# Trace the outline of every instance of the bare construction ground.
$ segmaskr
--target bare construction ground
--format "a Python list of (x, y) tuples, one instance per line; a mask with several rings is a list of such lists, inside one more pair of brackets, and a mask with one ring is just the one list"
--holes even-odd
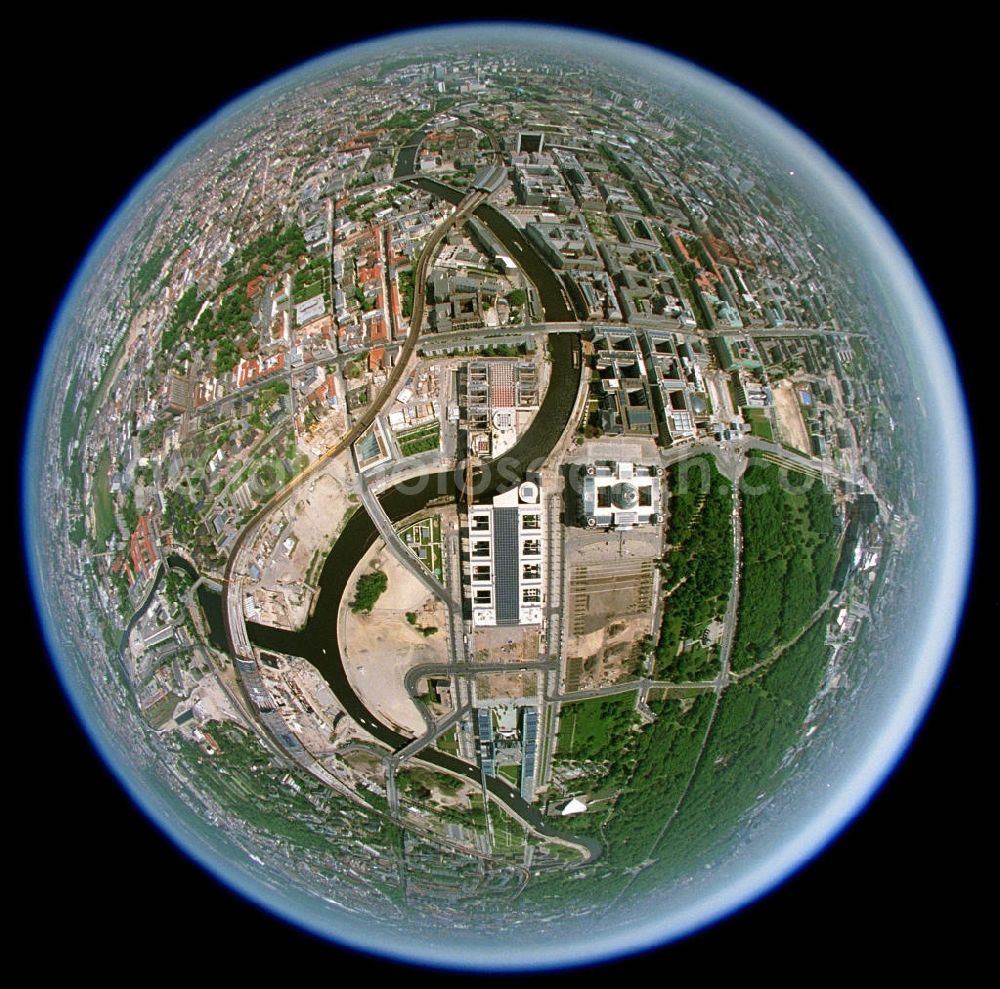
[(539, 674), (531, 672), (485, 673), (476, 674), (475, 681), (476, 697), (480, 700), (503, 698), (518, 698), (534, 696), (539, 688)]
[(411, 762), (399, 770), (397, 779), (402, 793), (415, 795), (424, 800), (430, 800), (439, 807), (448, 808), (471, 808), (468, 798), (469, 794), (478, 792), (477, 785)]
[[(347, 429), (346, 414), (342, 407), (336, 410), (328, 410), (300, 440), (301, 446), (307, 450), (312, 457), (317, 457), (322, 455), (340, 439)], [(338, 383), (338, 388), (343, 387)]]
[[(359, 773), (384, 783), (384, 756), (377, 750), (356, 743), (346, 747), (340, 753), (340, 758), (351, 769)], [(389, 754), (387, 749), (384, 754)]]
[(569, 581), (564, 621), (568, 634), (566, 644), (567, 663), (565, 689), (572, 690), (609, 685), (636, 671), (641, 640), (650, 633), (654, 606), (656, 566), (662, 552), (662, 530), (657, 526), (616, 533), (567, 528), (565, 550)]
[(191, 730), (200, 724), (210, 720), (244, 722), (244, 718), (236, 709), (229, 697), (220, 685), (214, 674), (208, 672), (200, 681), (191, 695), (194, 718), (187, 723), (187, 729)]
[[(338, 752), (338, 761), (342, 770), (346, 770), (352, 785), (356, 788), (373, 786), (377, 793), (384, 794), (386, 782), (386, 773), (384, 760), (380, 754), (381, 748), (370, 748), (366, 744), (356, 742)], [(365, 796), (362, 790), (361, 796)]]
[[(379, 718), (406, 734), (417, 736), (424, 731), (424, 721), (414, 701), (407, 692), (404, 683), (405, 674), (416, 665), (448, 662), (446, 610), (444, 606), (379, 540), (360, 562), (353, 575), (344, 601), (352, 601), (354, 584), (360, 575), (375, 570), (383, 571), (388, 577), (387, 589), (374, 605), (371, 614), (353, 613), (349, 607), (342, 608), (340, 638), (343, 648), (345, 669), (350, 683), (363, 703)], [(437, 628), (437, 632), (425, 635), (420, 629)], [(417, 616), (414, 624), (407, 619), (407, 613)]]
[(294, 499), (278, 510), (263, 529), (263, 537), (257, 547), (254, 559), (261, 571), (260, 581), (254, 588), (254, 597), (261, 611), (261, 622), (281, 628), (299, 629), (305, 624), (314, 596), (313, 586), (322, 568), (322, 564), (342, 527), (348, 512), (356, 509), (359, 500), (352, 490), (354, 474), (347, 457), (339, 457), (304, 484)]
[(266, 689), (290, 728), (310, 752), (319, 757), (332, 752), (337, 742), (347, 735), (344, 730), (336, 731), (338, 724), (345, 730), (350, 719), (338, 718), (343, 709), (318, 671), (308, 662), (300, 658), (265, 652), (261, 654), (261, 676)]
[(601, 628), (583, 635), (571, 635), (567, 642), (567, 663), (566, 690), (590, 689), (615, 684), (630, 675), (638, 675), (641, 669), (642, 639), (651, 632), (651, 608), (648, 612), (612, 621)]
[(655, 464), (659, 462), (659, 450), (654, 439), (635, 436), (605, 436), (588, 440), (578, 447), (574, 444), (576, 439), (570, 438), (573, 443), (571, 460), (575, 463), (585, 463), (589, 461), (622, 461), (646, 464)]
[(288, 677), (299, 698), (312, 709), (332, 734), (339, 713), (343, 712), (343, 707), (335, 697), (323, 676), (306, 660), (296, 657), (289, 657), (287, 661), (289, 670)]
[(614, 619), (626, 618), (636, 615), (644, 615), (648, 621), (652, 606), (653, 579), (655, 560), (609, 560), (602, 565), (576, 566), (571, 570), (569, 605), (567, 616), (574, 638), (596, 632), (606, 633), (609, 625)]
[(618, 532), (589, 530), (572, 527), (565, 528), (565, 563), (569, 576), (569, 590), (566, 614), (567, 627), (575, 635), (583, 635), (607, 626), (613, 619), (650, 611), (652, 605), (653, 577), (657, 562), (662, 555), (663, 535), (661, 526), (650, 526)]
[(777, 383), (773, 389), (779, 436), (781, 442), (807, 454), (811, 451), (810, 437), (802, 413), (796, 388), (790, 380), (786, 379)]
[(475, 662), (536, 662), (539, 658), (539, 645), (540, 639), (538, 630), (532, 627), (506, 626), (508, 627), (480, 627), (475, 630), (473, 640), (474, 647), (473, 654)]

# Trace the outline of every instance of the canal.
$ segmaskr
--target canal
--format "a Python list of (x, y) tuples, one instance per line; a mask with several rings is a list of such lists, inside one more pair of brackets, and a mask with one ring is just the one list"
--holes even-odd
[[(161, 566), (144, 600), (129, 620), (119, 640), (118, 657), (122, 660), (128, 647), (129, 636), (135, 626), (145, 613), (149, 606), (157, 589), (161, 585), (167, 567)], [(170, 556), (167, 564), (175, 558)]]
[[(573, 322), (577, 317), (570, 305), (559, 277), (538, 252), (534, 244), (528, 239), (523, 230), (510, 221), (503, 213), (488, 203), (483, 203), (473, 213), (494, 235), (503, 245), (507, 253), (535, 286), (538, 292), (546, 322)], [(413, 184), (456, 205), (463, 199), (465, 193), (425, 176), (412, 180)]]
[(397, 163), (394, 172), (394, 179), (414, 174), (416, 170), (416, 157), (421, 143), (430, 128), (423, 126), (413, 131), (407, 135), (397, 156)]

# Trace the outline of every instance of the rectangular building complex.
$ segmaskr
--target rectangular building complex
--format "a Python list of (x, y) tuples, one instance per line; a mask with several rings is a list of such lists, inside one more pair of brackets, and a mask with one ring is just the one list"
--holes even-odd
[(469, 510), (469, 520), (472, 614), (474, 626), (540, 625), (542, 620), (545, 527), (543, 507), (537, 482), (529, 479), (517, 488), (496, 497), (490, 505), (472, 505)]

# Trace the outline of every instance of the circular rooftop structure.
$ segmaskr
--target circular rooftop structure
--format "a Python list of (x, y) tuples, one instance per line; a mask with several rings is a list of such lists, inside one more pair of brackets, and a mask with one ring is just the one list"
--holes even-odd
[(628, 481), (621, 481), (615, 485), (612, 489), (611, 497), (612, 503), (616, 508), (628, 510), (636, 507), (638, 500), (638, 492), (635, 484)]
[(532, 481), (524, 481), (518, 488), (519, 499), (523, 502), (528, 503), (537, 503), (539, 495), (539, 490), (537, 484)]

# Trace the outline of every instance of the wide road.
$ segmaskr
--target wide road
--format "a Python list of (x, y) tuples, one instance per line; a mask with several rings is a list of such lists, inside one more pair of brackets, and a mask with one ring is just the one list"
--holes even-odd
[(856, 337), (863, 337), (867, 334), (851, 331), (845, 331), (834, 329), (833, 327), (799, 326), (770, 327), (750, 326), (751, 327), (735, 328), (724, 327), (708, 331), (710, 336), (723, 336), (746, 335), (754, 337), (769, 338), (828, 337), (833, 336)]
[[(770, 459), (784, 462), (780, 466), (809, 473), (827, 475), (856, 485), (866, 491), (870, 484), (864, 476), (845, 472), (827, 461), (799, 453), (774, 442), (751, 436), (745, 436), (723, 443), (707, 440), (697, 440), (665, 449), (660, 451), (660, 462), (665, 467), (703, 455), (710, 455), (715, 458), (721, 473), (731, 480), (737, 480), (745, 469), (744, 456), (758, 452), (765, 455), (753, 461)], [(694, 483), (701, 483), (700, 476)]]
[(359, 479), (358, 487), (363, 505), (374, 523), (387, 547), (417, 580), (434, 596), (439, 599), (450, 609), (456, 608), (461, 609), (461, 600), (457, 601), (451, 592), (428, 571), (401, 538), (372, 489), (362, 475)]
[(731, 478), (734, 482), (732, 490), (732, 535), (734, 552), (730, 591), (724, 618), (724, 627), (720, 642), (720, 672), (715, 684), (717, 696), (729, 684), (732, 647), (736, 631), (739, 606), (743, 556), (742, 515), (742, 497), (737, 482), (746, 466), (746, 461), (742, 461), (740, 472)]
[(557, 661), (549, 659), (532, 662), (505, 662), (501, 661), (451, 664), (433, 663), (421, 664), (408, 670), (404, 677), (404, 685), (411, 696), (416, 696), (415, 689), (419, 679), (430, 676), (445, 677), (455, 674), (466, 676), (493, 672), (502, 673), (525, 672), (540, 670), (552, 670), (558, 665)]

